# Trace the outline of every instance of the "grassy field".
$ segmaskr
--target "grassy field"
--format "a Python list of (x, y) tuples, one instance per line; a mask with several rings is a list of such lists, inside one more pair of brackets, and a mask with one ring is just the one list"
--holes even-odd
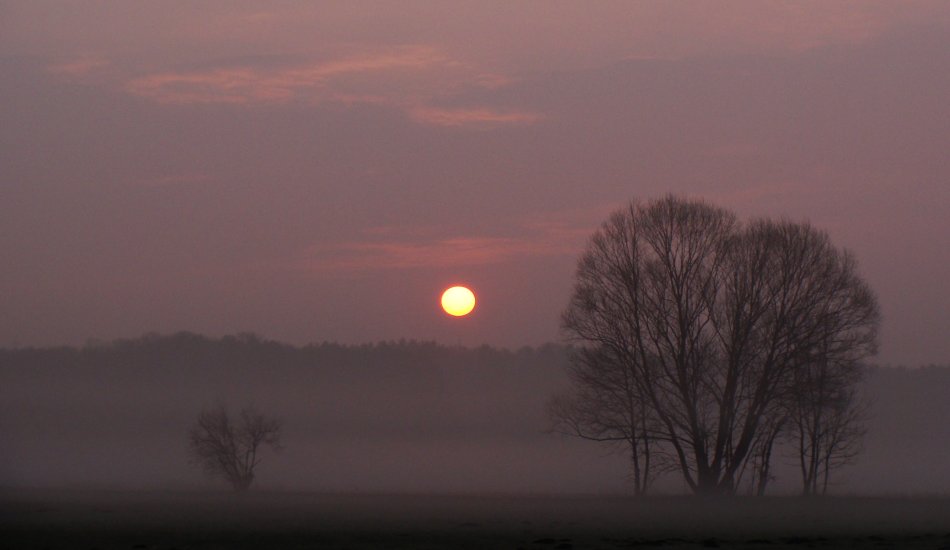
[(712, 547), (754, 549), (805, 548), (950, 548), (950, 499), (846, 498), (814, 499), (784, 498), (703, 500), (685, 497), (658, 497), (640, 500), (618, 497), (339, 495), (257, 492), (241, 496), (226, 493), (0, 490), (0, 547), (48, 549), (325, 548), (521, 548), (526, 549), (695, 548)]

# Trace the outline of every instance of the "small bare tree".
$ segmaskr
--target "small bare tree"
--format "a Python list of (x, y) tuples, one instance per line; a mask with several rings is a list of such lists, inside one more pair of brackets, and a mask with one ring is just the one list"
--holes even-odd
[(827, 494), (831, 472), (839, 467), (853, 463), (859, 452), (865, 432), (864, 423), (867, 413), (867, 406), (857, 389), (857, 382), (862, 378), (862, 371), (858, 365), (850, 363), (837, 363), (824, 358), (804, 366), (796, 374), (797, 383), (796, 392), (791, 396), (792, 404), (790, 418), (793, 427), (789, 437), (793, 440), (802, 476), (803, 496)]
[(669, 457), (658, 451), (655, 441), (657, 429), (655, 419), (650, 416), (650, 410), (635, 383), (635, 373), (602, 348), (578, 348), (573, 351), (571, 368), (569, 374), (574, 386), (573, 392), (556, 396), (548, 402), (548, 413), (553, 432), (588, 440), (616, 444), (618, 451), (629, 453), (634, 496), (644, 496), (657, 475), (669, 469)]
[(193, 462), (201, 466), (209, 476), (225, 478), (235, 490), (246, 491), (253, 481), (255, 469), (261, 461), (259, 452), (263, 446), (268, 446), (276, 451), (281, 449), (280, 440), (282, 424), (280, 420), (267, 417), (251, 406), (244, 407), (236, 418), (232, 418), (226, 407), (220, 405), (215, 408), (202, 411), (196, 423), (190, 431), (190, 448), (193, 458)]
[(754, 442), (750, 454), (750, 459), (740, 469), (737, 477), (736, 486), (740, 486), (748, 468), (749, 472), (748, 481), (748, 494), (758, 496), (764, 496), (769, 483), (776, 478), (772, 475), (771, 464), (772, 454), (784, 431), (789, 417), (781, 410), (773, 410), (763, 416), (761, 429)]

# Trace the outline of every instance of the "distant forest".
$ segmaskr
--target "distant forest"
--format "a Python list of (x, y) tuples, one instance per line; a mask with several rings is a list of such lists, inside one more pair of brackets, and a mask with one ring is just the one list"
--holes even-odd
[[(405, 340), (353, 346), (326, 343), (297, 347), (246, 334), (213, 339), (188, 332), (71, 347), (0, 349), (0, 486), (72, 486), (193, 488), (216, 487), (188, 463), (186, 433), (200, 410), (223, 403), (235, 409), (249, 404), (284, 421), (283, 452), (266, 456), (257, 479), (264, 489), (377, 492), (624, 493), (627, 463), (622, 453), (608, 454), (604, 447), (551, 434), (545, 408), (550, 397), (567, 388), (567, 348), (556, 344), (510, 350), (489, 347), (465, 348)], [(873, 403), (864, 452), (857, 464), (844, 471), (833, 492), (869, 494), (950, 494), (950, 366), (872, 367), (863, 388)], [(795, 492), (797, 482), (791, 460), (781, 459), (773, 492)], [(677, 493), (683, 488), (672, 480), (658, 490)]]

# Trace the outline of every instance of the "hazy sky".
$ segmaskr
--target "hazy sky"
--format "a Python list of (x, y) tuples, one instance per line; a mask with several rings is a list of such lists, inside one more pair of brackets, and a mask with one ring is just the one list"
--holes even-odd
[[(747, 215), (810, 220), (857, 255), (864, 275), (878, 292), (883, 312), (881, 362), (921, 363), (950, 361), (950, 2), (516, 2), (242, 2), (23, 2), (0, 2), (0, 346), (69, 343), (187, 329), (214, 335), (247, 330), (294, 343), (328, 340), (355, 342), (408, 338), (515, 347), (557, 339), (558, 315), (568, 300), (574, 263), (586, 239), (608, 213), (631, 198), (649, 198), (672, 192), (704, 198)], [(439, 291), (452, 283), (469, 283), (480, 298), (472, 317), (452, 320), (438, 309)]]

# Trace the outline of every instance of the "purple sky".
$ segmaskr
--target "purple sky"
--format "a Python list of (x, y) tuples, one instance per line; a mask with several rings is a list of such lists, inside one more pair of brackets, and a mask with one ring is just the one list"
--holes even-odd
[[(71, 343), (185, 329), (214, 335), (247, 330), (294, 343), (330, 340), (352, 343), (401, 338), (519, 347), (557, 339), (558, 315), (567, 302), (575, 261), (586, 239), (608, 213), (631, 198), (649, 198), (672, 192), (703, 198), (748, 215), (810, 220), (856, 254), (867, 279), (878, 293), (883, 312), (881, 362), (916, 364), (950, 359), (950, 2), (678, 2), (526, 2), (274, 3), (58, 2), (0, 2), (0, 346)], [(453, 320), (439, 310), (439, 292), (452, 283), (468, 283), (481, 299), (474, 316)]]

